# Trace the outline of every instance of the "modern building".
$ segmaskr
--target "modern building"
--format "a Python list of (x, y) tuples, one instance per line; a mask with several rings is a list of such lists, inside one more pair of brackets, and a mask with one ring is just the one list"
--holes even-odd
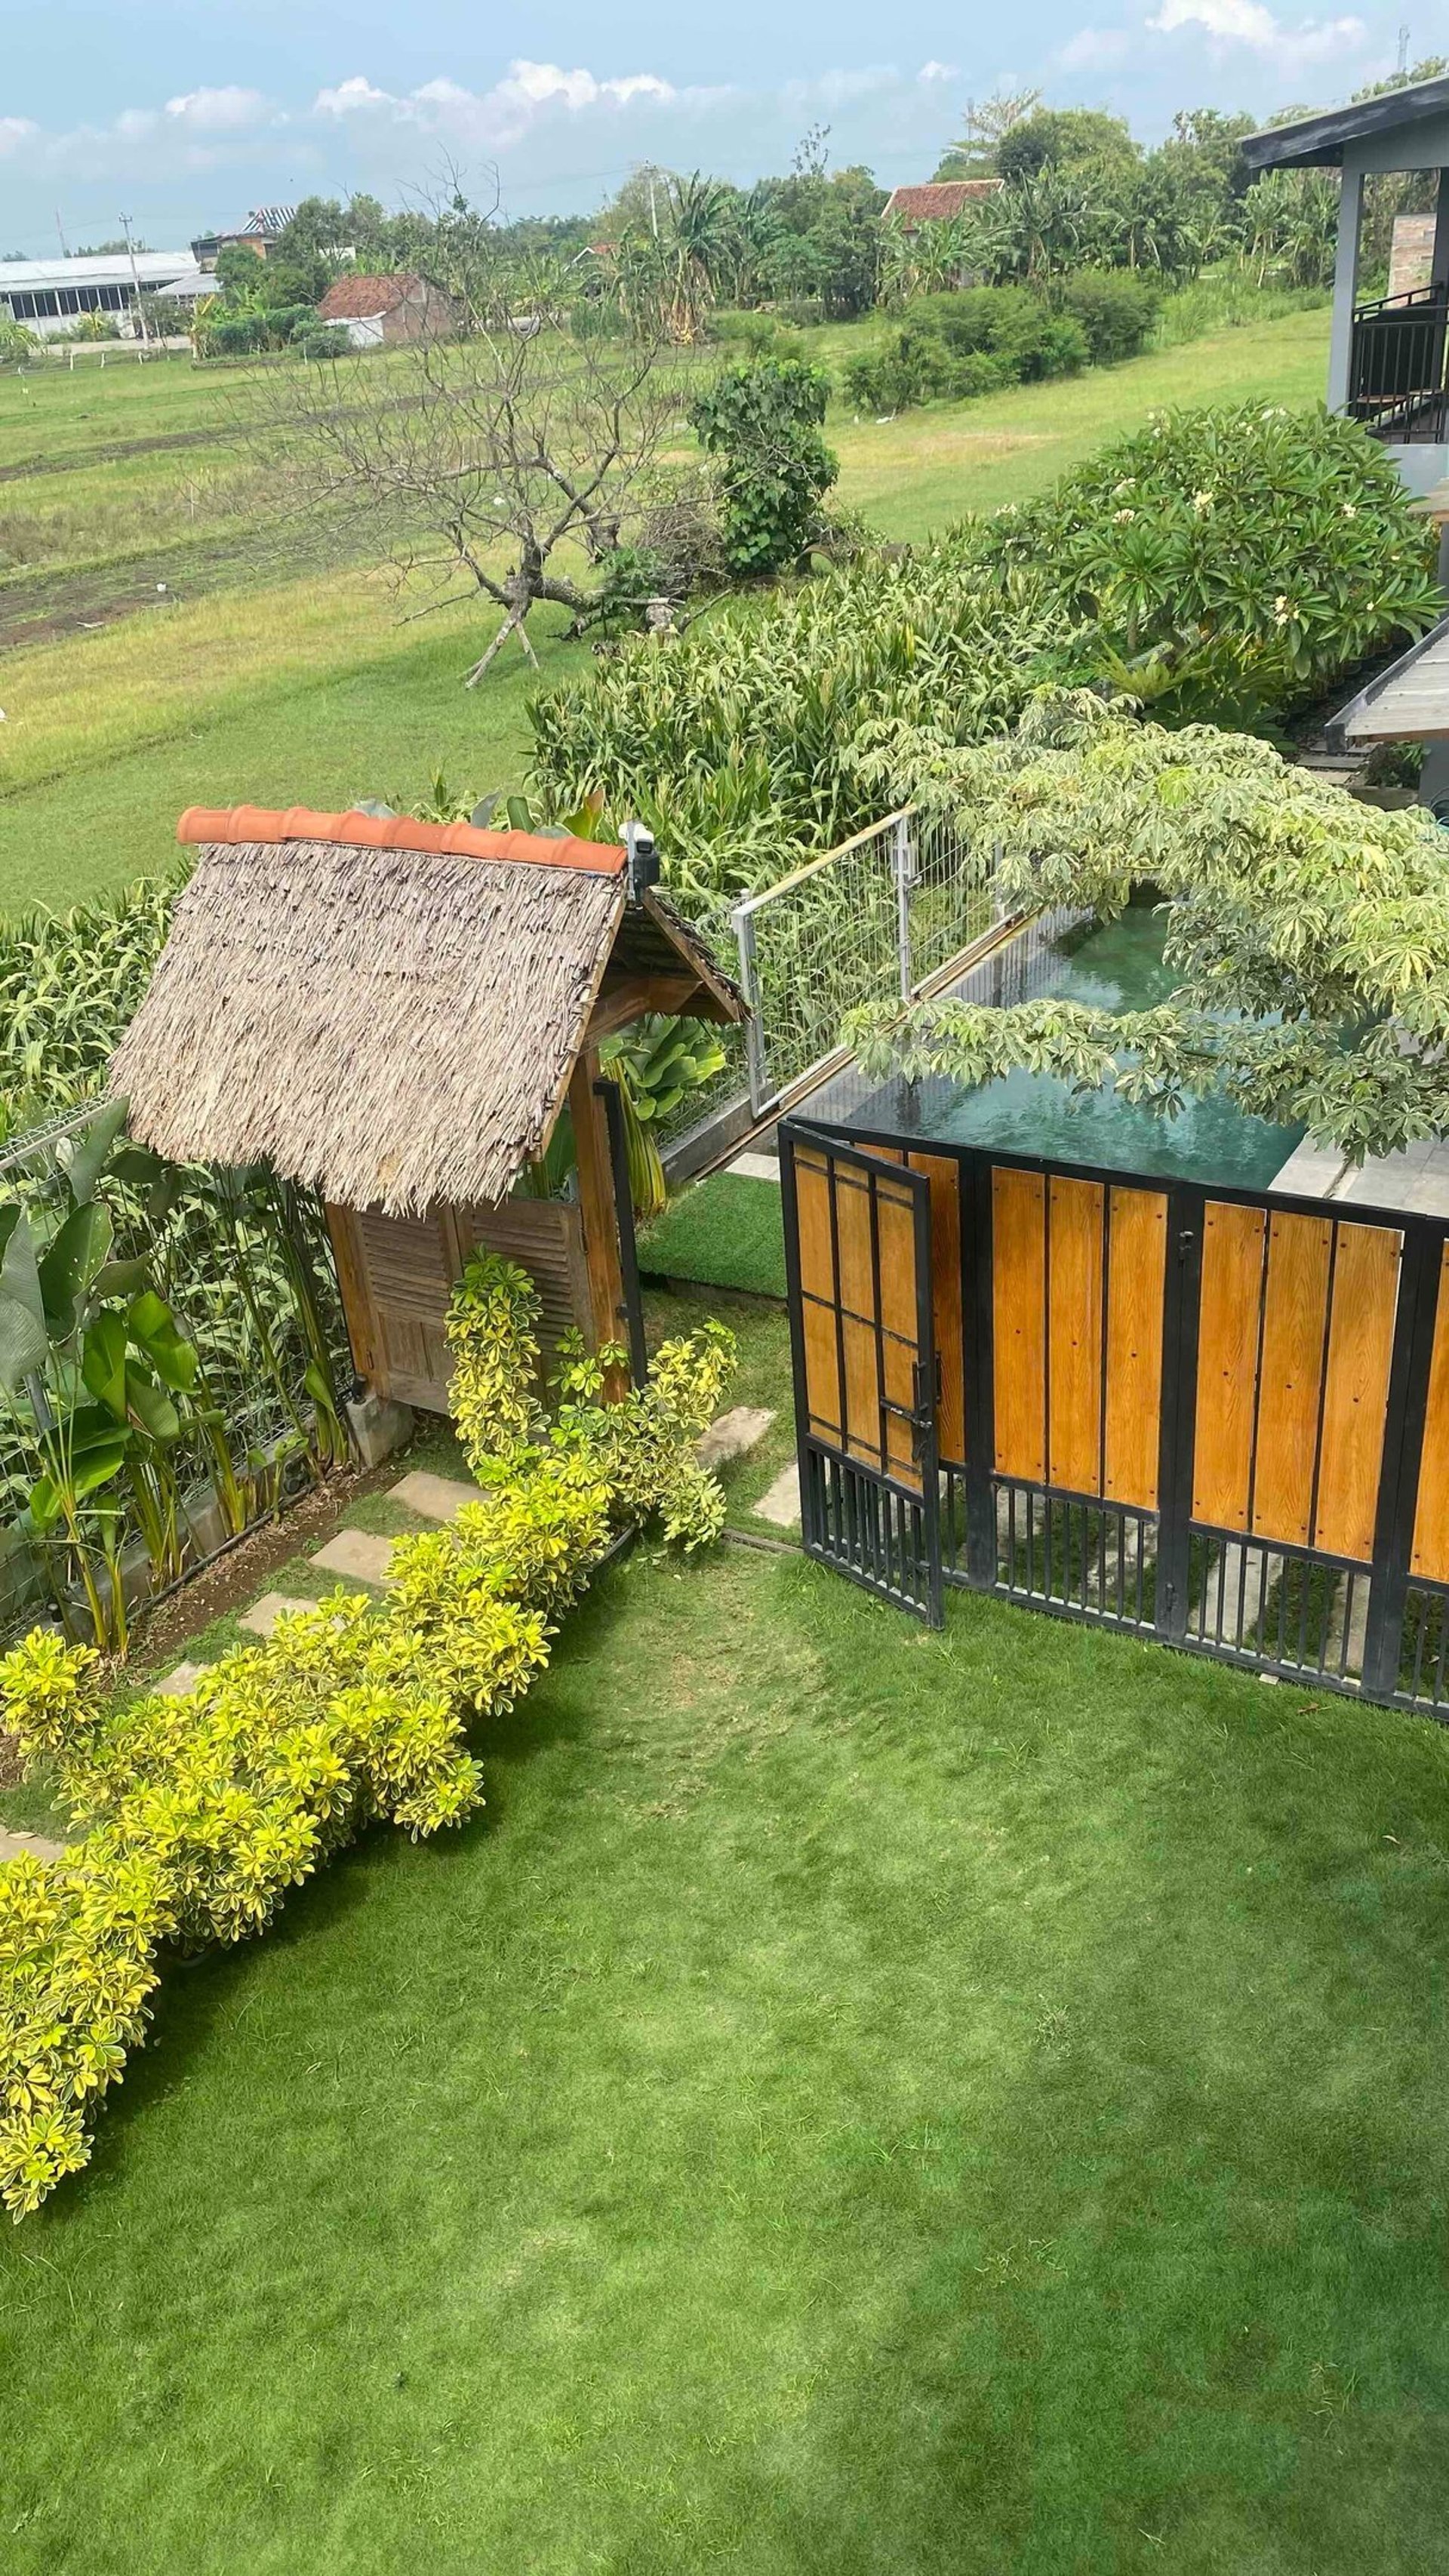
[[(155, 252), (138, 250), (133, 257), (124, 253), (51, 260), (0, 262), (0, 311), (44, 339), (72, 330), (85, 314), (101, 313), (123, 322), (135, 309), (137, 286), (148, 295), (197, 273), (191, 251)], [(214, 282), (208, 281), (204, 291), (214, 291)]]
[(243, 226), (235, 230), (219, 230), (192, 240), (191, 251), (195, 265), (204, 270), (214, 270), (219, 253), (229, 248), (243, 247), (264, 260), (297, 210), (291, 205), (278, 204), (257, 207), (250, 211)]
[[(1449, 389), (1446, 385), (1446, 327), (1449, 323), (1449, 76), (1441, 76), (1256, 134), (1242, 144), (1249, 170), (1338, 168), (1342, 176), (1327, 393), (1329, 405), (1357, 419), (1392, 452), (1405, 484), (1425, 495), (1449, 474)], [(1364, 182), (1376, 172), (1437, 172), (1438, 189), (1427, 282), (1360, 303), (1358, 287)]]
[(447, 337), (457, 329), (458, 313), (453, 301), (413, 273), (371, 275), (348, 272), (335, 279), (317, 309), (320, 322), (344, 329), (355, 347), (380, 346)]

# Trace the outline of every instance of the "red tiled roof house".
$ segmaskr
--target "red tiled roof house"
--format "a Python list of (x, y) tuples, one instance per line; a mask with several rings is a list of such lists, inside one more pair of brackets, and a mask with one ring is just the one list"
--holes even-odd
[(390, 346), (422, 339), (446, 337), (457, 328), (457, 314), (452, 300), (412, 272), (371, 275), (348, 272), (335, 279), (317, 309), (320, 322), (345, 329), (354, 346)]
[(988, 177), (979, 179), (942, 181), (901, 186), (893, 190), (883, 211), (883, 220), (894, 220), (905, 231), (913, 231), (923, 224), (956, 218), (971, 204), (996, 192), (1002, 184), (999, 179)]

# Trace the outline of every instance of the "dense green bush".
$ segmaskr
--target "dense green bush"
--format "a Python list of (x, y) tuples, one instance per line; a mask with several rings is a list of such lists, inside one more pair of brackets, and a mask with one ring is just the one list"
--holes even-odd
[(823, 371), (793, 358), (767, 357), (725, 368), (695, 401), (690, 416), (704, 449), (718, 459), (725, 565), (737, 579), (765, 574), (797, 562), (821, 529), (819, 502), (838, 474), (838, 462), (821, 435), (830, 383)]
[(1061, 279), (1054, 299), (1061, 310), (1078, 324), (1085, 338), (1091, 365), (1117, 364), (1140, 353), (1154, 327), (1163, 300), (1157, 283), (1135, 272), (1083, 270)]
[(1168, 412), (1105, 448), (1036, 501), (998, 513), (990, 528), (990, 550), (1007, 572), (1050, 565), (1079, 630), (1060, 667), (1068, 679), (1106, 679), (1178, 720), (1257, 725), (1311, 696), (1391, 637), (1426, 627), (1440, 610), (1426, 528), (1415, 520), (1392, 460), (1359, 426), (1322, 408), (1305, 413), (1247, 403), (1230, 408)]
[(1070, 312), (1054, 310), (1044, 299), (1020, 287), (979, 287), (918, 298), (907, 310), (901, 323), (874, 348), (849, 362), (843, 374), (847, 396), (867, 408), (897, 410), (934, 399), (961, 399), (1014, 383), (1071, 373), (1088, 361), (1090, 339)]

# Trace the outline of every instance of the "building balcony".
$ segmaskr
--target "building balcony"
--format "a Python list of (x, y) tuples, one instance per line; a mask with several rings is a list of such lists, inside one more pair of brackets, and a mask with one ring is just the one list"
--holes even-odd
[(1387, 445), (1442, 445), (1449, 441), (1449, 389), (1446, 385), (1446, 348), (1449, 344), (1449, 287), (1441, 283), (1359, 306), (1353, 315), (1347, 412)]

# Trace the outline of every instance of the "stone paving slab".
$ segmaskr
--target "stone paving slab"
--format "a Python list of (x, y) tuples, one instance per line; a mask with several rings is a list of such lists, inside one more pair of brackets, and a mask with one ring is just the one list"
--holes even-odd
[(207, 1667), (197, 1661), (182, 1661), (171, 1672), (150, 1686), (153, 1695), (174, 1696), (183, 1696), (191, 1689)]
[(464, 1505), (482, 1500), (482, 1490), (477, 1485), (415, 1469), (390, 1489), (388, 1499), (424, 1518), (444, 1523), (450, 1522)]
[(313, 1600), (297, 1596), (287, 1596), (273, 1590), (262, 1596), (248, 1609), (239, 1616), (238, 1625), (257, 1637), (269, 1638), (279, 1617), (285, 1613), (314, 1609), (317, 1605)]
[(737, 1406), (718, 1417), (707, 1429), (696, 1444), (696, 1458), (705, 1469), (714, 1469), (745, 1453), (757, 1445), (777, 1417), (772, 1409)]
[(16, 1858), (26, 1853), (43, 1860), (54, 1860), (63, 1857), (65, 1846), (36, 1834), (23, 1831), (0, 1828), (0, 1863)]
[(730, 1175), (764, 1180), (778, 1184), (780, 1179), (778, 1158), (748, 1148), (736, 1156), (725, 1168)]
[(389, 1579), (390, 1562), (394, 1543), (393, 1538), (355, 1529), (344, 1529), (311, 1557), (310, 1563), (320, 1571), (333, 1573), (376, 1587), (384, 1586)]
[(798, 1467), (793, 1461), (778, 1476), (759, 1500), (751, 1507), (756, 1516), (761, 1517), (782, 1528), (794, 1528), (799, 1526), (801, 1514)]

